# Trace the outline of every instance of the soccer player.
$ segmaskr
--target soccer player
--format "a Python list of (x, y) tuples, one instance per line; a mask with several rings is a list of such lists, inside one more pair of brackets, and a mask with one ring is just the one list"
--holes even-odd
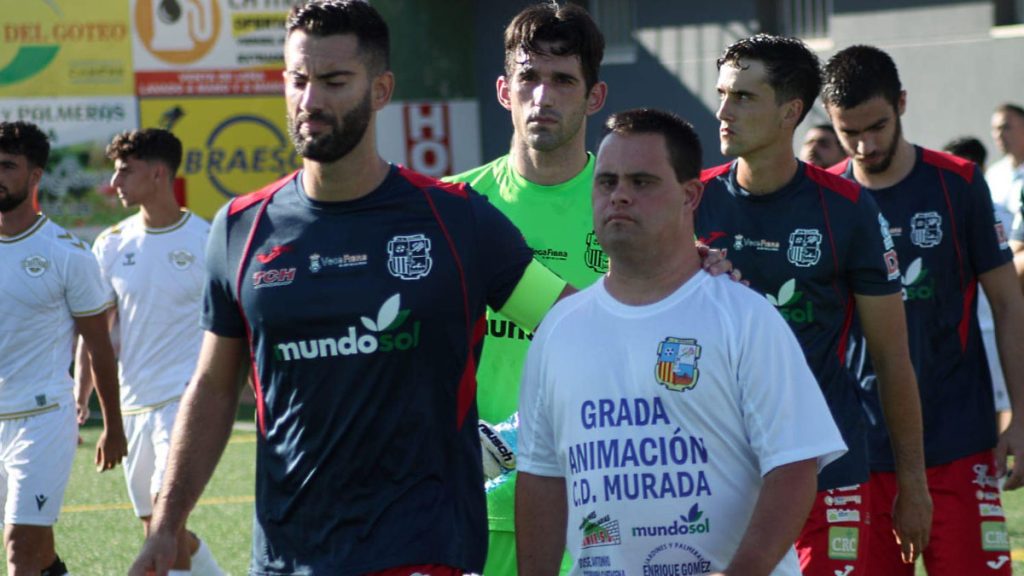
[[(115, 171), (111, 184), (125, 208), (138, 208), (139, 212), (98, 235), (92, 250), (99, 263), (108, 297), (118, 303), (108, 311), (108, 324), (118, 330), (120, 347), (118, 356), (121, 406), (128, 443), (128, 457), (123, 465), (128, 491), (134, 510), (148, 532), (153, 502), (161, 487), (175, 418), (183, 392), (196, 365), (202, 334), (199, 324), (209, 223), (177, 205), (172, 184), (182, 158), (182, 144), (172, 133), (158, 128), (119, 133), (107, 147), (107, 157), (114, 161)], [(173, 565), (176, 572), (215, 575), (221, 573), (207, 545), (183, 527), (178, 539), (179, 550)], [(88, 398), (92, 383), (88, 369), (81, 372), (79, 403)]]
[(764, 299), (746, 287), (702, 273), (697, 250), (691, 246), (694, 213), (702, 195), (700, 142), (690, 125), (670, 114), (649, 109), (613, 114), (598, 153), (593, 194), (594, 228), (612, 263), (605, 279), (557, 304), (544, 321), (530, 349), (522, 384), (517, 526), (521, 575), (552, 575), (566, 541), (579, 567), (599, 567), (603, 573), (642, 574), (800, 574), (793, 544), (814, 499), (817, 471), (846, 450), (792, 331)]
[(388, 27), (374, 8), (360, 0), (324, 0), (295, 5), (287, 18), (285, 92), (291, 137), (304, 162), (302, 170), (228, 204), (215, 218), (210, 234), (202, 324), (206, 331), (197, 370), (182, 400), (164, 484), (157, 500), (149, 535), (130, 573), (164, 572), (177, 551), (175, 538), (214, 468), (232, 427), (244, 365), (251, 359), (258, 415), (257, 477), (251, 570), (255, 573), (451, 575), (482, 571), (488, 535), (475, 397), (475, 373), (487, 305), (532, 330), (566, 285), (534, 260), (519, 231), (501, 213), (465, 185), (446, 184), (383, 161), (376, 148), (375, 113), (389, 102), (395, 84), (388, 57)]
[[(907, 103), (895, 64), (887, 53), (870, 46), (853, 46), (836, 53), (824, 67), (825, 84), (822, 97), (842, 143), (852, 160), (832, 170), (865, 186), (880, 206), (903, 265), (901, 272), (911, 354), (921, 388), (927, 479), (935, 509), (930, 544), (922, 554), (929, 575), (1010, 574), (1009, 544), (1000, 502), (999, 481), (1005, 477), (1007, 454), (1016, 456), (1016, 463), (1004, 486), (1008, 489), (1019, 488), (1024, 480), (1024, 430), (1016, 417), (997, 440), (992, 388), (976, 315), (976, 296), (979, 281), (992, 306), (998, 348), (1015, 417), (1024, 406), (1024, 297), (1019, 290), (1003, 228), (994, 218), (990, 195), (980, 171), (973, 163), (910, 144), (904, 137), (900, 120)], [(893, 422), (889, 420), (872, 426), (869, 436), (872, 545), (867, 574), (914, 574), (914, 567), (901, 564), (891, 518), (897, 485), (888, 438)], [(865, 401), (877, 413), (878, 399), (871, 390)]]
[(821, 168), (828, 168), (842, 161), (846, 156), (841, 147), (833, 128), (830, 124), (819, 124), (809, 129), (804, 138), (799, 156), (800, 160)]
[[(525, 8), (505, 28), (505, 74), (497, 79), (497, 99), (510, 112), (514, 131), (509, 154), (451, 179), (469, 183), (520, 228), (537, 259), (575, 287), (589, 286), (607, 270), (607, 258), (593, 234), (591, 199), (594, 157), (586, 151), (586, 118), (602, 109), (608, 87), (598, 77), (604, 46), (603, 35), (584, 9), (574, 4), (543, 3)], [(489, 310), (484, 348), (478, 373), (479, 385), (478, 404), (481, 418), (490, 424), (504, 421), (516, 413), (522, 365), (532, 336), (502, 315)], [(515, 576), (514, 498), (515, 476), (487, 493), (490, 536), (485, 574), (489, 576)], [(571, 560), (567, 555), (563, 573), (571, 569)]]
[(797, 543), (803, 574), (815, 576), (849, 572), (860, 573), (868, 552), (866, 535), (868, 470), (865, 421), (858, 398), (858, 382), (844, 364), (849, 331), (856, 313), (879, 373), (881, 397), (892, 435), (900, 492), (894, 517), (906, 560), (911, 562), (927, 543), (932, 509), (925, 483), (920, 408), (914, 374), (909, 357), (896, 253), (875, 202), (856, 185), (792, 157), (792, 133), (808, 112), (819, 91), (821, 79), (818, 58), (798, 39), (757, 34), (729, 46), (718, 61), (718, 81), (721, 152), (739, 159), (703, 173), (707, 187), (697, 215), (697, 234), (713, 247), (729, 248), (729, 256), (756, 290), (763, 293), (788, 322), (798, 338), (850, 452), (819, 475), (817, 500)]
[[(1015, 216), (1021, 211), (1021, 196), (1024, 191), (1024, 107), (1010, 103), (1005, 103), (998, 106), (992, 114), (991, 123), (992, 137), (1003, 157), (993, 163), (984, 174), (995, 205), (1003, 207)], [(1024, 249), (1024, 238), (1014, 240), (1015, 252)]]
[(34, 201), (50, 149), (46, 135), (34, 124), (23, 122), (0, 122), (0, 295), (6, 304), (0, 318), (0, 455), (0, 493), (8, 574), (62, 575), (68, 571), (56, 553), (52, 526), (57, 520), (72, 467), (77, 440), (76, 410), (69, 371), (76, 330), (95, 359), (93, 363), (105, 428), (97, 444), (95, 462), (99, 471), (111, 470), (125, 456), (126, 446), (117, 396), (117, 373), (104, 314), (110, 303), (87, 245), (34, 209)]

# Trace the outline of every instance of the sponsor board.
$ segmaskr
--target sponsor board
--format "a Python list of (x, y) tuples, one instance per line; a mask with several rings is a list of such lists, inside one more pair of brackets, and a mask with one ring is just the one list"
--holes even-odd
[(185, 181), (185, 200), (190, 209), (209, 220), (222, 205), (235, 196), (254, 191), (302, 166), (288, 135), (282, 98), (266, 97), (228, 98), (144, 99), (140, 102), (142, 126), (160, 126), (171, 130), (183, 143), (183, 159), (179, 174)]
[(115, 134), (124, 130), (134, 129), (138, 124), (135, 100), (130, 97), (85, 97), (77, 98), (0, 99), (0, 121), (28, 121), (37, 124), (50, 138), (51, 150), (48, 164), (40, 185), (39, 203), (44, 212), (60, 225), (90, 240), (104, 228), (125, 218), (130, 212), (121, 206), (109, 184), (112, 173), (112, 164), (105, 156), (105, 148)]
[(127, 6), (122, 0), (95, 0), (87, 3), (77, 0), (24, 0), (6, 5), (0, 20), (0, 98), (55, 96), (98, 96), (129, 95), (132, 90), (131, 34)]

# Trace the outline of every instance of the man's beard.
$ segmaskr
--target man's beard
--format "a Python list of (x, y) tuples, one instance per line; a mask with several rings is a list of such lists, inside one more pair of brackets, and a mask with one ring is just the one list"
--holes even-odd
[[(334, 117), (323, 113), (299, 113), (296, 118), (288, 117), (289, 132), (297, 153), (304, 158), (323, 163), (330, 163), (341, 159), (354, 149), (362, 140), (369, 125), (372, 114), (371, 96), (368, 90), (365, 98), (353, 109), (348, 112), (341, 118), (341, 129)], [(330, 124), (332, 128), (328, 133), (307, 137), (300, 133), (301, 122), (313, 120)]]
[(901, 138), (902, 134), (901, 117), (897, 115), (895, 121), (895, 129), (892, 140), (879, 163), (872, 165), (865, 165), (864, 168), (867, 173), (874, 174), (884, 173), (890, 166), (893, 160)]
[(7, 195), (0, 198), (0, 213), (6, 213), (14, 210), (29, 198), (29, 191), (28, 187), (24, 187), (20, 195), (12, 193), (11, 189), (5, 188)]

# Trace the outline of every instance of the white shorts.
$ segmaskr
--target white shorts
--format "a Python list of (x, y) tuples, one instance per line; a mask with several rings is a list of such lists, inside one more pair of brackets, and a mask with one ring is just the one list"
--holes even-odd
[(137, 517), (147, 517), (152, 515), (154, 496), (159, 493), (166, 468), (174, 422), (180, 405), (180, 398), (154, 410), (123, 416), (124, 428), (128, 443), (128, 455), (124, 462), (124, 471), (129, 496)]
[(71, 473), (77, 442), (77, 424), (73, 402), (67, 402), (54, 410), (27, 417), (0, 421), (0, 503), (3, 507), (3, 524), (50, 526), (56, 523)]

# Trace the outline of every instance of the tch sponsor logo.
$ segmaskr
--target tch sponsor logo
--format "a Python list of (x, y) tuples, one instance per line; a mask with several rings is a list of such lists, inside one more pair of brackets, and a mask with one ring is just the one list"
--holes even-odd
[(256, 289), (286, 285), (290, 284), (294, 281), (296, 274), (296, 267), (288, 268), (265, 270), (254, 272), (252, 276), (253, 287)]

